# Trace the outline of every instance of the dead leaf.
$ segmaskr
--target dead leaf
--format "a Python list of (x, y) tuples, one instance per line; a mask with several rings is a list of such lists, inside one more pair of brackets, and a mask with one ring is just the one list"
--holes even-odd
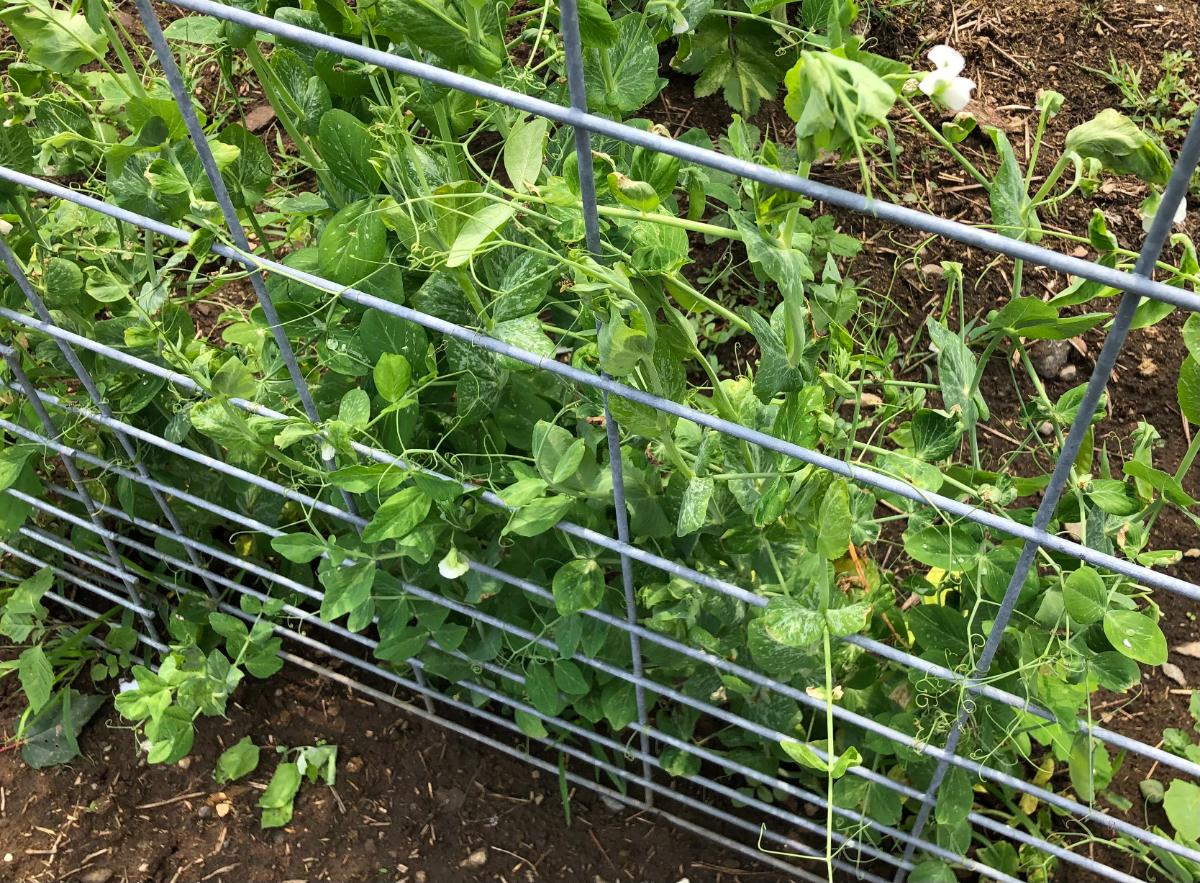
[(1188, 687), (1187, 680), (1181, 668), (1170, 662), (1165, 662), (1160, 667), (1163, 674), (1169, 679), (1181, 687)]
[(255, 107), (248, 112), (245, 120), (247, 128), (253, 132), (257, 132), (263, 129), (274, 120), (276, 115), (273, 107), (268, 104), (263, 104)]
[(226, 800), (215, 804), (214, 810), (219, 818), (224, 818), (232, 811), (232, 804)]

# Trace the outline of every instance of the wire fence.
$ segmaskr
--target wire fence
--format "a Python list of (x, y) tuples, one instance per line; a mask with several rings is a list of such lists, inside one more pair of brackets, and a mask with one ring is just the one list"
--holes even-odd
[[(144, 25), (227, 225), (228, 243), (213, 242), (211, 252), (245, 269), (304, 413), (316, 425), (321, 418), (265, 282), (264, 273), (277, 274), (358, 306), (370, 307), (602, 394), (613, 483), (614, 536), (564, 520), (555, 529), (620, 556), (625, 616), (590, 609), (583, 614), (627, 635), (632, 662), (627, 670), (576, 651), (566, 657), (633, 686), (636, 692), (635, 746), (542, 711), (471, 676), (444, 690), (431, 686), (420, 659), (411, 659), (411, 678), (368, 661), (376, 639), (319, 618), (302, 606), (285, 605), (282, 612), (297, 624), (273, 628), (297, 648), (283, 659), (558, 775), (559, 767), (543, 758), (558, 753), (570, 758), (569, 782), (655, 814), (795, 877), (821, 881), (804, 857), (823, 859), (826, 825), (722, 782), (726, 775), (757, 783), (811, 806), (830, 809), (862, 836), (834, 831), (839, 872), (867, 881), (903, 881), (920, 851), (992, 880), (1016, 882), (1015, 877), (934, 843), (924, 835), (943, 780), (952, 767), (1041, 801), (1084, 825), (1096, 825), (1165, 853), (1200, 862), (1198, 850), (958, 753), (960, 741), (979, 698), (1053, 722), (1057, 715), (987, 681), (993, 660), (1039, 549), (1107, 568), (1148, 587), (1200, 601), (1199, 586), (1052, 534), (1047, 530), (1141, 300), (1148, 298), (1197, 312), (1200, 299), (1151, 277), (1200, 156), (1200, 114), (1193, 122), (1132, 274), (954, 221), (879, 201), (591, 115), (587, 107), (576, 0), (561, 0), (561, 23), (571, 104), (561, 106), (477, 79), (208, 0), (172, 0), (179, 7), (547, 118), (574, 129), (587, 247), (600, 258), (598, 209), (591, 160), (591, 136), (608, 137), (866, 215), (1119, 289), (1123, 294), (1032, 525), (918, 488), (900, 479), (837, 459), (494, 339), (479, 332), (254, 254), (150, 0), (136, 0)], [(646, 644), (656, 646), (824, 713), (828, 700), (638, 624), (633, 566), (648, 567), (757, 608), (767, 601), (745, 588), (630, 544), (617, 422), (608, 407), (609, 395), (631, 401), (1022, 541), (1024, 545), (973, 671), (965, 675), (860, 634), (840, 639), (878, 658), (900, 664), (965, 695), (944, 743), (931, 744), (833, 703), (832, 716), (848, 725), (934, 760), (927, 788), (916, 788), (860, 765), (847, 772), (920, 808), (903, 831), (785, 780), (669, 734), (655, 725), (649, 708), (664, 699), (774, 743), (793, 736), (648, 677), (641, 662)], [(171, 502), (186, 505), (242, 529), (277, 538), (285, 531), (153, 476), (140, 454), (149, 447), (236, 480), (360, 531), (368, 523), (349, 492), (336, 505), (119, 420), (105, 399), (80, 353), (111, 360), (190, 395), (207, 395), (192, 378), (59, 326), (7, 244), (0, 240), (0, 257), (29, 303), (30, 314), (0, 307), (11, 327), (51, 339), (91, 404), (87, 407), (41, 391), (22, 368), (21, 351), (0, 343), (10, 377), (5, 386), (29, 402), (41, 431), (0, 418), (0, 431), (41, 447), (60, 460), (69, 485), (49, 484), (55, 503), (10, 487), (6, 493), (53, 523), (100, 542), (75, 542), (33, 526), (20, 527), (21, 546), (0, 542), (0, 552), (33, 568), (49, 567), (61, 582), (135, 613), (141, 623), (140, 642), (151, 651), (165, 652), (163, 626), (143, 592), (208, 593), (222, 612), (253, 621), (239, 606), (222, 600), (228, 591), (266, 601), (273, 586), (320, 604), (323, 593), (257, 562), (188, 536)], [(194, 233), (2, 166), (0, 180), (72, 203), (189, 247)], [(977, 812), (969, 813), (970, 824), (1112, 881), (1135, 881), (1128, 873)], [(562, 649), (544, 636), (418, 585), (402, 582), (405, 593), (553, 653)], [(162, 520), (145, 518), (89, 494), (86, 470), (117, 477), (147, 489)], [(1193, 777), (1200, 777), (1200, 764), (1084, 720), (1074, 721), (1078, 732)], [(113, 435), (125, 457), (118, 463), (63, 442), (62, 419), (91, 423)], [(665, 772), (661, 752), (669, 747), (700, 758), (704, 769), (681, 790)], [(554, 600), (548, 588), (473, 560), (470, 569), (541, 601)], [(458, 482), (372, 446), (350, 443), (362, 461), (421, 470), (440, 480)], [(523, 673), (441, 648), (501, 682), (524, 684)], [(522, 713), (571, 738), (530, 737), (497, 707)], [(287, 415), (252, 401), (232, 397), (230, 405), (250, 415), (284, 420)], [(98, 611), (53, 591), (47, 597), (89, 619)], [(217, 573), (224, 565), (259, 579), (263, 591)], [(492, 492), (465, 485), (485, 506), (513, 509)], [(541, 757), (514, 747), (500, 732), (545, 746)], [(352, 677), (311, 661), (314, 650), (357, 673)], [(592, 745), (634, 762), (638, 772), (600, 758)], [(163, 562), (172, 577), (137, 566), (138, 560)], [(399, 687), (420, 704), (396, 698)]]

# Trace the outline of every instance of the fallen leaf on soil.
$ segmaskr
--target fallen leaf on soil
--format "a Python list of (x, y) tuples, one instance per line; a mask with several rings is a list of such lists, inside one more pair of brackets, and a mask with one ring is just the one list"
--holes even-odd
[(1166, 677), (1181, 687), (1187, 687), (1187, 680), (1179, 666), (1169, 662), (1161, 664), (1161, 671)]
[(227, 816), (232, 809), (232, 803), (225, 801), (215, 804), (214, 810), (219, 818), (223, 818)]
[(1196, 658), (1200, 658), (1200, 641), (1194, 641), (1179, 645), (1174, 648), (1174, 652), (1187, 657)]
[(268, 104), (264, 104), (254, 108), (247, 113), (245, 122), (248, 129), (253, 132), (257, 132), (267, 126), (274, 120), (276, 115), (272, 106)]

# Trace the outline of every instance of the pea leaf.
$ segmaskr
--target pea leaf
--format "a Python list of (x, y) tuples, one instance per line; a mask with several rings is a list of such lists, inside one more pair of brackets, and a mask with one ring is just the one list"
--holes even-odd
[(450, 248), (446, 266), (453, 268), (461, 266), (471, 259), (489, 239), (496, 235), (499, 231), (515, 214), (515, 205), (505, 202), (493, 202), (485, 204), (464, 223)]
[(602, 568), (592, 559), (574, 559), (559, 568), (554, 577), (552, 585), (556, 608), (560, 615), (567, 615), (598, 607), (603, 596), (604, 584)]
[(259, 798), (257, 805), (262, 810), (260, 826), (265, 829), (285, 826), (291, 821), (293, 813), (293, 802), (301, 783), (301, 775), (296, 763), (284, 762), (278, 765), (266, 789)]
[(504, 168), (513, 188), (522, 192), (528, 192), (536, 183), (542, 168), (545, 144), (550, 122), (540, 116), (528, 120), (522, 119), (511, 128), (505, 141), (502, 156)]
[(28, 60), (58, 74), (73, 74), (86, 64), (102, 59), (107, 51), (108, 39), (101, 31), (92, 27), (83, 14), (53, 7), (43, 0), (31, 2), (6, 4), (6, 8), (0, 11), (0, 19), (10, 27), (13, 36), (25, 51)]
[(412, 368), (410, 362), (402, 355), (391, 353), (384, 353), (379, 358), (373, 371), (373, 378), (377, 390), (384, 399), (393, 404), (401, 400), (409, 388), (412, 376)]
[(822, 502), (817, 547), (818, 552), (827, 559), (836, 560), (846, 555), (850, 542), (850, 537), (853, 521), (849, 504), (849, 490), (845, 480), (838, 479), (830, 484)]
[(1144, 181), (1165, 186), (1171, 174), (1171, 160), (1151, 136), (1141, 130), (1130, 118), (1111, 108), (1106, 108), (1091, 120), (1077, 126), (1068, 132), (1064, 146), (1066, 151), (1072, 152), (1085, 159), (1094, 159), (1110, 172), (1137, 176)]
[(1157, 666), (1167, 661), (1168, 653), (1166, 640), (1158, 624), (1140, 612), (1125, 610), (1109, 610), (1104, 616), (1103, 629), (1106, 636), (1112, 645), (1119, 653), (1144, 664)]
[(1200, 786), (1184, 780), (1174, 780), (1166, 791), (1163, 800), (1163, 807), (1172, 825), (1180, 836), (1191, 841), (1200, 840)]
[(316, 141), (318, 152), (336, 179), (352, 191), (364, 196), (373, 195), (379, 189), (381, 178), (370, 161), (375, 148), (374, 138), (369, 129), (357, 118), (346, 111), (335, 108), (327, 111), (321, 116)]
[(1191, 424), (1200, 424), (1200, 365), (1195, 356), (1189, 355), (1184, 360), (1181, 366), (1177, 386), (1177, 400), (1183, 415)]
[(560, 695), (553, 675), (550, 669), (546, 664), (536, 661), (530, 661), (525, 667), (525, 686), (528, 697), (532, 705), (539, 711), (546, 715), (556, 716), (564, 708), (564, 703)]
[[(606, 113), (622, 117), (643, 107), (655, 98), (667, 82), (657, 75), (659, 67), (658, 52), (651, 30), (646, 25), (641, 14), (633, 13), (621, 17), (616, 23), (617, 37), (613, 45), (587, 53), (584, 64), (588, 103), (593, 112)], [(600, 53), (606, 56), (606, 64), (601, 64)]]
[(368, 543), (375, 543), (388, 539), (397, 539), (405, 536), (424, 520), (430, 511), (432, 500), (425, 491), (415, 485), (402, 489), (391, 495), (377, 510), (375, 514), (363, 530), (362, 541)]
[(714, 482), (711, 478), (695, 476), (689, 480), (682, 497), (676, 529), (676, 535), (680, 537), (686, 536), (700, 529), (705, 524), (710, 499), (714, 490)]
[(253, 742), (250, 736), (246, 736), (226, 750), (218, 757), (214, 771), (214, 780), (219, 786), (242, 778), (257, 769), (260, 757), (260, 749)]
[(1069, 574), (1064, 584), (1064, 600), (1067, 612), (1077, 622), (1084, 625), (1096, 622), (1103, 618), (1108, 605), (1108, 592), (1098, 572), (1087, 566), (1083, 566)]
[(819, 612), (803, 605), (793, 599), (781, 595), (770, 599), (762, 615), (763, 627), (768, 637), (780, 644), (801, 649), (812, 649), (821, 641), (824, 629), (824, 622)]
[(18, 658), (18, 677), (32, 713), (37, 714), (49, 701), (53, 693), (54, 677), (53, 669), (41, 645), (37, 644), (23, 650)]
[(327, 549), (327, 544), (321, 538), (305, 533), (295, 533), (274, 537), (271, 541), (271, 547), (289, 561), (300, 563), (309, 563), (324, 554)]
[(321, 232), (318, 242), (318, 265), (322, 275), (339, 284), (352, 285), (370, 274), (382, 264), (386, 256), (386, 231), (379, 213), (369, 200), (360, 200), (344, 207), (333, 216)]

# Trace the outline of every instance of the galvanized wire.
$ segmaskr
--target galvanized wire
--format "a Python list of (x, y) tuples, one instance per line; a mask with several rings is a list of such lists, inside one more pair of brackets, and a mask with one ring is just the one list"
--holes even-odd
[[(1175, 210), (1200, 155), (1200, 114), (1194, 122), (1132, 275), (1014, 239), (749, 163), (587, 113), (575, 0), (563, 0), (561, 7), (571, 106), (566, 108), (456, 73), (206, 0), (173, 0), (182, 7), (482, 97), (574, 127), (587, 244), (597, 259), (602, 255), (588, 135), (593, 132), (866, 214), (1116, 288), (1125, 293), (1032, 526), (949, 497), (926, 493), (899, 479), (821, 454), (614, 381), (526, 352), (475, 331), (254, 255), (207, 145), (183, 81), (148, 0), (137, 0), (155, 50), (205, 166), (234, 245), (214, 243), (210, 251), (246, 267), (308, 419), (316, 425), (320, 418), (262, 280), (266, 270), (361, 306), (371, 307), (602, 392), (614, 493), (617, 537), (563, 521), (556, 528), (619, 554), (626, 606), (624, 619), (598, 611), (584, 612), (627, 633), (632, 654), (630, 672), (578, 653), (569, 658), (632, 684), (637, 692), (639, 751), (619, 746), (642, 764), (641, 777), (556, 742), (552, 747), (644, 789), (646, 806), (659, 793), (746, 832), (758, 830), (743, 819), (662, 786), (650, 774), (663, 766), (650, 749), (651, 739), (823, 807), (825, 798), (659, 731), (650, 724), (645, 693), (654, 693), (772, 741), (791, 737), (647, 678), (641, 667), (640, 641), (651, 641), (682, 655), (780, 693), (807, 707), (824, 709), (826, 703), (780, 682), (653, 632), (637, 624), (632, 564), (635, 560), (760, 608), (766, 602), (751, 591), (631, 545), (623, 494), (619, 430), (608, 407), (608, 395), (616, 395), (934, 509), (1024, 540), (1024, 549), (972, 675), (965, 676), (864, 636), (851, 636), (847, 642), (1043, 720), (1056, 720), (1052, 713), (984, 681), (1037, 550), (1060, 552), (1146, 584), (1200, 601), (1200, 587), (1047, 532), (1079, 446), (1142, 296), (1190, 310), (1200, 310), (1196, 297), (1151, 278)], [(847, 847), (895, 866), (898, 882), (911, 867), (917, 849), (996, 879), (1013, 879), (921, 838), (945, 773), (952, 765), (1030, 795), (1086, 821), (1094, 821), (1162, 850), (1200, 861), (1198, 851), (956, 754), (969, 711), (965, 702), (941, 749), (834, 705), (832, 713), (845, 722), (937, 759), (934, 775), (924, 792), (859, 766), (849, 772), (921, 803), (912, 831), (897, 830), (840, 806), (834, 812), (908, 844), (900, 859), (836, 834)], [(322, 593), (186, 536), (168, 508), (160, 506), (171, 530), (95, 502), (68, 467), (76, 491), (54, 487), (60, 495), (84, 506), (85, 519), (10, 487), (8, 495), (99, 537), (113, 560), (113, 542), (237, 593), (254, 591), (207, 568), (200, 553), (318, 601)], [(37, 409), (48, 403), (111, 430), (275, 494), (359, 529), (365, 524), (347, 493), (345, 510), (117, 420), (98, 395), (90, 395), (98, 414), (33, 388), (16, 363), (14, 389)], [(52, 422), (43, 421), (44, 435), (0, 418), (0, 428), (55, 452), (67, 463), (86, 462), (183, 502), (272, 537), (282, 531), (152, 478), (124, 441), (134, 471), (61, 443)], [(39, 321), (5, 309), (0, 315), (50, 335), (75, 369), (73, 346), (86, 348), (195, 392), (205, 392), (194, 379), (60, 329), (44, 309), (5, 245), (5, 263), (22, 284)], [(516, 724), (428, 687), (420, 660), (412, 659), (413, 681), (296, 631), (275, 625), (277, 632), (432, 700), (520, 734)], [(37, 178), (0, 167), (0, 179), (53, 195), (185, 244), (193, 234)], [(554, 641), (405, 581), (403, 591), (555, 653)], [(973, 812), (968, 821), (1115, 880), (1133, 880), (1126, 874)], [(1200, 766), (1128, 737), (1076, 721), (1078, 731), (1195, 775)], [(491, 701), (522, 711), (598, 745), (614, 742), (471, 681), (460, 685)], [(184, 546), (187, 561), (103, 526), (101, 513)], [(430, 705), (409, 711), (557, 773), (556, 768), (445, 718)], [(818, 877), (656, 808), (660, 815), (807, 880)], [(20, 536), (103, 570), (104, 563), (38, 529), (25, 527)], [(476, 561), (471, 568), (546, 602), (554, 597), (546, 588)], [(140, 612), (147, 610), (81, 575), (54, 566), (56, 575), (115, 604)], [(383, 692), (285, 652), (283, 658), (386, 701), (397, 701)], [(287, 613), (364, 647), (372, 641), (289, 604)], [(371, 460), (413, 467), (389, 453), (355, 442), (354, 452)], [(819, 827), (752, 799), (754, 808), (812, 832)], [(233, 400), (234, 406), (280, 420), (286, 416), (249, 400)], [(0, 549), (33, 566), (53, 566), (6, 543)], [(496, 494), (466, 485), (487, 504), (510, 510)], [(524, 677), (487, 662), (482, 670), (521, 683)], [(805, 853), (812, 849), (768, 831), (770, 841)], [(705, 786), (731, 800), (746, 799), (705, 778)], [(145, 576), (170, 590), (190, 591), (149, 571)], [(842, 864), (842, 870), (878, 882), (870, 872)], [(599, 787), (569, 772), (567, 777), (586, 787)]]

